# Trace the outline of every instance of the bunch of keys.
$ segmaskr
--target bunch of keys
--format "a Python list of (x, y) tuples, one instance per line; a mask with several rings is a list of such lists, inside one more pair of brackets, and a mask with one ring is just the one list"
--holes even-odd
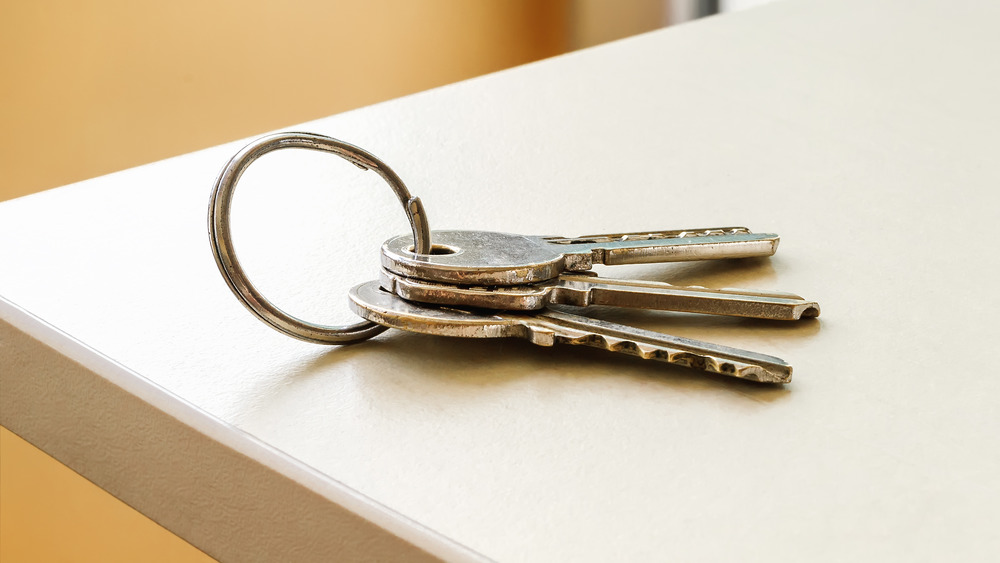
[[(249, 310), (278, 331), (303, 340), (326, 344), (359, 342), (390, 328), (437, 335), (474, 338), (520, 337), (545, 347), (560, 343), (586, 345), (762, 383), (789, 383), (793, 368), (779, 358), (736, 348), (654, 332), (553, 309), (551, 305), (591, 306), (600, 305), (790, 321), (819, 316), (819, 304), (788, 293), (680, 286), (659, 282), (602, 278), (591, 271), (594, 264), (615, 265), (773, 256), (779, 241), (778, 235), (753, 233), (742, 227), (613, 234), (571, 238), (531, 236), (479, 231), (430, 231), (422, 204), (389, 167), (367, 151), (329, 137), (305, 133), (281, 133), (262, 138), (235, 154), (216, 182), (209, 208), (209, 229), (216, 261), (231, 290)], [(347, 326), (324, 326), (297, 319), (272, 304), (249, 282), (233, 250), (229, 222), (232, 194), (241, 174), (257, 157), (281, 148), (304, 148), (334, 153), (364, 169), (374, 170), (392, 187), (406, 212), (413, 234), (388, 239), (382, 246), (380, 279), (358, 285), (350, 291), (351, 307), (365, 322)]]

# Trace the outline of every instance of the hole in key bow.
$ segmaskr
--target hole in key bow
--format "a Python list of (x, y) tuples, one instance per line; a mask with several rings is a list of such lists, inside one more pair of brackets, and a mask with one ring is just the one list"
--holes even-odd
[[(451, 246), (436, 244), (432, 244), (429, 255), (449, 255), (458, 253), (460, 249)], [(412, 253), (415, 251), (413, 244), (406, 248), (408, 252)]]

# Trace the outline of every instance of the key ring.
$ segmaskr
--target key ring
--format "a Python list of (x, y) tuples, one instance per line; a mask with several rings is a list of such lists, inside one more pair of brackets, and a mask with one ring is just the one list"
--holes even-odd
[(334, 326), (321, 325), (302, 320), (286, 313), (264, 297), (248, 279), (236, 255), (232, 242), (230, 226), (231, 202), (236, 185), (246, 168), (259, 157), (276, 150), (290, 148), (311, 149), (335, 154), (365, 170), (373, 170), (387, 182), (403, 205), (412, 230), (415, 254), (429, 254), (431, 246), (429, 226), (420, 198), (412, 197), (402, 181), (387, 165), (370, 153), (358, 147), (327, 136), (308, 133), (277, 133), (260, 138), (240, 150), (227, 164), (216, 181), (211, 195), (208, 217), (209, 233), (216, 262), (229, 287), (241, 302), (260, 319), (282, 333), (309, 342), (327, 344), (344, 344), (362, 341), (383, 332), (387, 328), (367, 320), (350, 325)]

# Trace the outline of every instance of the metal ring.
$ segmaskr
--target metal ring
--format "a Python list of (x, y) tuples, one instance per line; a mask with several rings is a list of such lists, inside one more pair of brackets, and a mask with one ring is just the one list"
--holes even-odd
[(401, 179), (385, 164), (373, 155), (360, 148), (333, 138), (309, 133), (279, 133), (263, 137), (246, 146), (234, 156), (224, 168), (215, 183), (211, 196), (208, 215), (209, 233), (216, 262), (230, 289), (251, 312), (263, 321), (280, 332), (305, 341), (326, 344), (345, 344), (365, 340), (384, 331), (386, 327), (367, 321), (341, 326), (330, 326), (311, 323), (287, 314), (264, 297), (248, 279), (237, 258), (232, 242), (230, 226), (231, 203), (235, 187), (246, 168), (259, 157), (276, 150), (290, 148), (302, 148), (332, 153), (366, 170), (373, 170), (387, 182), (403, 205), (413, 233), (415, 253), (429, 255), (431, 246), (429, 229), (424, 210), (419, 198), (411, 196)]

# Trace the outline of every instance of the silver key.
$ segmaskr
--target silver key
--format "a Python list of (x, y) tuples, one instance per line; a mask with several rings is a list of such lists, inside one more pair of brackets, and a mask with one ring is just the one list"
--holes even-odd
[(756, 234), (741, 226), (720, 228), (620, 234), (570, 238), (531, 236), (481, 231), (432, 231), (431, 236), (434, 243), (430, 255), (413, 254), (411, 235), (398, 236), (385, 242), (381, 250), (382, 266), (393, 273), (412, 278), (445, 283), (469, 285), (519, 285), (552, 280), (565, 271), (587, 271), (595, 264), (611, 265), (772, 256), (777, 249), (779, 238), (777, 234)]
[(517, 312), (492, 312), (481, 314), (465, 310), (412, 303), (381, 289), (376, 280), (352, 288), (350, 292), (352, 308), (359, 316), (387, 327), (428, 334), (474, 338), (520, 337), (539, 345), (548, 346), (561, 343), (585, 345), (694, 368), (729, 376), (765, 383), (787, 383), (791, 381), (792, 367), (779, 358), (725, 346), (663, 334), (553, 310), (546, 310), (533, 314)]
[(602, 305), (670, 311), (734, 316), (775, 320), (796, 320), (820, 316), (819, 304), (789, 293), (679, 286), (654, 281), (618, 280), (582, 274), (562, 274), (555, 279), (537, 284), (514, 286), (458, 286), (403, 277), (383, 269), (379, 281), (382, 288), (410, 301), (443, 305), (508, 310), (539, 310), (551, 304), (579, 306)]

